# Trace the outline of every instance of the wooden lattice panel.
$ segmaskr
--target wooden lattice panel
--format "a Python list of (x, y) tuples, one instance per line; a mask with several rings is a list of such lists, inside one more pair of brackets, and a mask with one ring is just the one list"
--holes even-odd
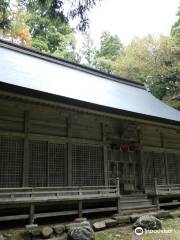
[(164, 153), (159, 153), (153, 152), (151, 155), (154, 162), (154, 166), (155, 176), (157, 179), (157, 183), (160, 184), (166, 184), (167, 180), (166, 182), (166, 175), (165, 162)]
[(174, 157), (176, 161), (177, 171), (177, 182), (179, 185), (180, 181), (180, 154), (174, 154)]
[(47, 170), (47, 161), (48, 153), (47, 142), (39, 141), (31, 141), (29, 145), (29, 159), (30, 163), (29, 180), (29, 186), (34, 187), (43, 187), (47, 186), (47, 180), (48, 182), (47, 175), (48, 171)]
[(153, 160), (151, 156), (151, 153), (149, 152), (144, 152), (143, 155), (143, 162), (144, 172), (145, 184), (146, 188), (151, 188), (153, 187), (154, 173), (154, 167)]
[(179, 172), (179, 168), (178, 168), (180, 165), (180, 163), (179, 165), (180, 157), (178, 160), (178, 155), (172, 153), (168, 153), (167, 156), (168, 172), (169, 180), (170, 184), (176, 184), (180, 183)]
[(22, 185), (22, 180), (23, 160), (23, 155), (24, 151), (23, 149), (24, 147), (23, 140), (19, 138), (1, 137), (0, 138), (0, 186), (1, 188), (14, 187), (21, 187)]
[(65, 171), (66, 157), (66, 145), (64, 144), (60, 144), (50, 143), (49, 146), (49, 158), (48, 162), (49, 162), (48, 166), (49, 170), (49, 186), (64, 186), (65, 184), (65, 178), (67, 175)]
[(144, 165), (144, 170), (145, 186), (148, 187), (153, 187), (154, 183), (154, 180), (156, 177), (158, 185), (159, 184), (166, 184), (167, 180), (166, 178), (165, 159), (164, 153), (160, 152), (144, 152), (144, 159), (143, 157)]
[(99, 185), (103, 185), (104, 181), (104, 177), (103, 168), (104, 170), (103, 163), (103, 152), (101, 147), (92, 146), (86, 145), (73, 144), (72, 149), (72, 179), (73, 185), (80, 186), (88, 186), (93, 185), (91, 186)]

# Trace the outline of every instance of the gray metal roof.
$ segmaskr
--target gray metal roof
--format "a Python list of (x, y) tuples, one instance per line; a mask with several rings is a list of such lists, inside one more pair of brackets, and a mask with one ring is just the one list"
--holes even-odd
[(180, 121), (180, 112), (170, 107), (150, 94), (141, 84), (131, 81), (105, 74), (82, 67), (79, 65), (73, 64), (43, 55), (30, 50), (19, 47), (0, 41), (0, 80), (1, 84), (6, 83), (25, 88), (76, 100), (86, 103), (95, 104), (100, 107), (120, 110), (152, 117), (174, 121), (179, 125)]

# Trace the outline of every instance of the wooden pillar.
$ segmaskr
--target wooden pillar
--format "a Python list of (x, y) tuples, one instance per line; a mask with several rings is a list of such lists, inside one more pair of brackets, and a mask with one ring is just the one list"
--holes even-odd
[(50, 156), (49, 157), (50, 151), (49, 150), (50, 146), (49, 145), (49, 141), (47, 141), (47, 185), (49, 188), (50, 184), (50, 179), (49, 168), (50, 164), (49, 160)]
[(28, 136), (30, 124), (29, 117), (29, 113), (30, 112), (26, 111), (24, 113), (24, 131), (25, 135), (24, 140), (24, 154), (23, 169), (22, 186), (25, 187), (27, 187), (29, 184), (29, 141)]
[(35, 215), (34, 217), (35, 211), (35, 206), (36, 205), (32, 204), (30, 206), (29, 221), (29, 224), (34, 224), (34, 223)]
[(81, 218), (82, 218), (83, 215), (82, 210), (82, 200), (79, 200), (78, 203), (78, 217)]
[(117, 178), (116, 181), (117, 181), (116, 185), (117, 189), (117, 210), (118, 214), (121, 214), (121, 210), (120, 197), (121, 199), (120, 194), (120, 185), (119, 178)]
[(106, 143), (105, 127), (105, 124), (103, 123), (102, 122), (101, 127), (102, 136), (101, 136), (103, 144), (103, 153), (104, 169), (104, 182), (105, 186), (108, 186), (108, 155), (107, 157), (108, 153), (107, 151), (108, 151)]
[(82, 192), (80, 188), (79, 190), (79, 194), (78, 207), (78, 217), (81, 218), (82, 218), (83, 212), (82, 213), (83, 207), (83, 203), (81, 198), (82, 196)]
[(107, 146), (104, 145), (103, 148), (104, 164), (104, 182), (105, 186), (108, 186), (108, 165), (107, 150)]
[(67, 134), (68, 138), (67, 151), (68, 152), (67, 155), (67, 162), (68, 160), (67, 169), (67, 174), (68, 172), (67, 176), (68, 176), (67, 178), (68, 186), (72, 186), (72, 119), (70, 115), (67, 120)]
[(140, 156), (141, 160), (140, 158), (141, 163), (141, 167), (142, 181), (143, 190), (145, 191), (145, 187), (146, 187), (145, 183), (145, 179), (144, 164), (144, 153), (141, 149), (140, 151)]
[(145, 190), (145, 180), (144, 165), (144, 153), (142, 149), (143, 148), (142, 139), (143, 141), (142, 136), (143, 138), (142, 134), (141, 129), (138, 129), (137, 132), (138, 136), (138, 140), (140, 151), (139, 149), (140, 164), (141, 174), (140, 178), (141, 176), (141, 181), (144, 192)]
[[(164, 150), (163, 152), (165, 167), (166, 181), (166, 182), (169, 186), (169, 180), (168, 167), (167, 158), (167, 154)], [(164, 148), (164, 136), (162, 132), (160, 132), (161, 143), (161, 147)]]
[(157, 187), (157, 178), (154, 178), (154, 192), (155, 190), (154, 199), (154, 203), (157, 207), (157, 211), (158, 210), (160, 209), (159, 204), (159, 199)]
[(166, 179), (166, 183), (169, 185), (170, 184), (169, 177), (168, 165), (167, 152), (164, 151), (164, 155), (165, 165)]

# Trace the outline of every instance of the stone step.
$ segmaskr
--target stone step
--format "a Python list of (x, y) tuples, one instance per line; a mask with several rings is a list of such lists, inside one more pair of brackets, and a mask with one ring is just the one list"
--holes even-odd
[(151, 207), (152, 205), (152, 203), (148, 203), (139, 205), (135, 204), (131, 204), (127, 205), (123, 204), (119, 205), (121, 206), (121, 209), (138, 209), (142, 208)]
[(149, 208), (153, 206), (152, 204), (145, 204), (141, 205), (135, 205), (131, 206), (133, 205), (129, 206), (125, 206), (121, 205), (121, 209), (125, 210), (134, 209), (138, 209)]
[(133, 205), (133, 203), (137, 204), (146, 203), (152, 203), (152, 200), (148, 199), (130, 199), (124, 200), (122, 197), (121, 202), (123, 204), (127, 204), (132, 203)]
[(151, 206), (145, 208), (133, 209), (135, 208), (131, 209), (122, 209), (122, 214), (125, 215), (133, 214), (138, 213), (142, 213), (153, 212), (157, 210), (157, 207), (155, 205), (151, 205)]
[(138, 194), (134, 195), (135, 194), (131, 195), (121, 195), (121, 198), (125, 200), (132, 199), (147, 199), (147, 195), (145, 194)]
[(130, 207), (132, 206), (132, 208), (136, 206), (142, 207), (148, 205), (148, 206), (153, 204), (151, 203), (153, 202), (143, 202), (139, 203), (135, 202), (131, 203), (132, 202), (128, 203), (121, 203), (120, 202), (121, 206), (127, 207), (125, 206)]

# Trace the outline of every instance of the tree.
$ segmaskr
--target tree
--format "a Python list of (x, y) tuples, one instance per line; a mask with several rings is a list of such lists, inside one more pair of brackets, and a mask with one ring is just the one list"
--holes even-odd
[(62, 22), (62, 21), (67, 23), (70, 19), (78, 18), (78, 26), (77, 26), (79, 30), (85, 31), (86, 29), (89, 25), (88, 13), (97, 3), (101, 1), (102, 0), (50, 0), (33, 0), (35, 1), (27, 0), (21, 0), (22, 5), (26, 7), (28, 8), (26, 9), (30, 10), (34, 9), (34, 5), (40, 6), (39, 7), (39, 11), (43, 12), (44, 16), (48, 17), (52, 19), (56, 19), (58, 21)]
[(172, 95), (174, 96), (169, 97), (166, 99), (169, 104), (174, 107), (180, 110), (180, 6), (179, 6), (177, 14), (176, 13), (177, 18), (176, 22), (173, 25), (171, 29), (171, 36), (174, 41), (177, 44), (174, 47), (174, 54), (177, 60), (176, 75), (177, 82), (178, 88), (177, 94)]
[(30, 27), (30, 31), (32, 38), (32, 47), (41, 51), (55, 56), (58, 57), (64, 58), (69, 60), (78, 61), (78, 58), (75, 52), (75, 43), (76, 43), (73, 29), (69, 26), (69, 24), (64, 22), (60, 22), (60, 20), (53, 20), (48, 17), (49, 16), (44, 16), (43, 12), (37, 11), (38, 7), (36, 6), (30, 14), (29, 12), (29, 18), (27, 22), (28, 26)]
[(83, 34), (84, 40), (82, 44), (82, 47), (80, 51), (81, 55), (81, 63), (86, 65), (90, 67), (94, 67), (95, 61), (96, 47), (95, 47), (93, 39), (90, 36), (90, 34), (86, 33)]
[(15, 6), (12, 7), (14, 8), (10, 8), (10, 5), (8, 10), (6, 13), (8, 17), (8, 23), (4, 25), (1, 29), (2, 29), (0, 37), (8, 41), (14, 42), (14, 43), (22, 45), (27, 47), (31, 47), (32, 39), (31, 40), (31, 35), (29, 31), (29, 28), (26, 23), (27, 17), (26, 12), (19, 7), (14, 0)]
[(135, 38), (126, 48), (123, 55), (118, 58), (114, 65), (114, 73), (123, 76), (127, 77), (132, 79), (139, 80), (146, 84), (152, 94), (162, 100), (166, 100), (168, 99), (179, 91), (178, 81), (179, 69), (178, 61), (176, 53), (176, 43), (173, 38), (166, 36), (160, 36), (158, 39), (150, 35), (144, 38)]
[(120, 40), (117, 35), (111, 35), (110, 32), (103, 32), (101, 36), (100, 45), (100, 49), (96, 51), (95, 60), (95, 67), (100, 70), (103, 71), (110, 73), (112, 73), (114, 61), (118, 58), (122, 51), (123, 47), (123, 46)]
[(178, 11), (176, 15), (177, 16), (177, 20), (173, 25), (171, 29), (171, 35), (177, 40), (177, 44), (180, 45), (180, 7), (179, 5)]
[(10, 0), (0, 0), (0, 30), (2, 31), (9, 27), (10, 22), (9, 15), (10, 11), (9, 13), (10, 7)]

